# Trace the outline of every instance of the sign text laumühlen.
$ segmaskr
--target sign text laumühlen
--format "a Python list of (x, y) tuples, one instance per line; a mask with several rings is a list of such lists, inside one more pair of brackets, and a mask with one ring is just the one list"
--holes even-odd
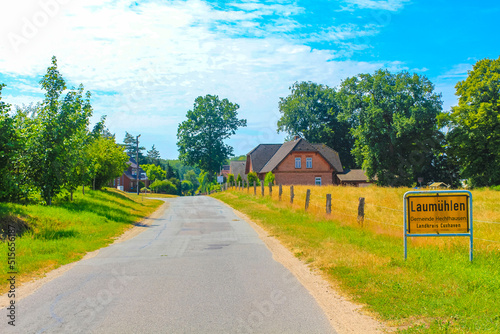
[(450, 196), (407, 196), (408, 204), (407, 210), (408, 218), (408, 225), (409, 233), (427, 233), (431, 234), (442, 233), (468, 233), (469, 227), (468, 196), (462, 195)]

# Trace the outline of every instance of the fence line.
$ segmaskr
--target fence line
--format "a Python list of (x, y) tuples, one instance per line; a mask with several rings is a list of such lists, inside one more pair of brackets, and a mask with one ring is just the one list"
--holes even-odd
[(492, 224), (496, 224), (500, 225), (500, 222), (492, 222), (488, 221), (476, 220), (475, 219), (472, 221), (477, 222), (479, 222)]
[[(289, 191), (280, 193), (269, 191), (271, 188), (261, 186), (261, 190), (266, 190), (263, 192), (259, 191), (255, 193), (256, 197), (269, 196), (274, 201), (281, 201), (289, 206), (296, 209), (308, 211), (303, 202), (309, 197), (308, 208), (316, 208), (315, 212), (323, 213), (327, 215), (328, 219), (342, 219), (338, 216), (346, 217), (347, 222), (355, 224), (356, 218), (359, 225), (363, 227), (362, 221), (360, 224), (359, 208), (361, 197), (359, 201), (339, 199), (332, 196), (330, 197), (331, 212), (330, 213), (327, 199), (329, 194), (324, 197), (320, 195), (314, 195), (309, 188), (305, 193), (294, 191), (293, 187), (282, 187)], [(370, 206), (390, 210), (401, 214), (405, 211), (371, 203), (365, 203), (365, 208), (362, 219), (372, 223), (403, 228), (402, 224), (389, 223), (376, 219), (370, 217), (370, 214), (381, 215), (392, 220), (397, 220), (395, 216), (386, 214), (378, 210), (374, 212), (371, 210), (366, 211)], [(485, 239), (474, 237), (474, 240), (496, 243), (500, 243), (500, 241), (496, 240)], [(500, 225), (500, 222), (487, 221), (481, 220), (475, 220), (473, 221), (482, 223)], [(340, 206), (336, 206), (333, 201), (345, 203)], [(393, 231), (393, 229), (384, 229), (385, 232)], [(294, 198), (293, 203), (290, 199), (291, 194)], [(234, 187), (233, 190), (241, 190), (237, 187)]]

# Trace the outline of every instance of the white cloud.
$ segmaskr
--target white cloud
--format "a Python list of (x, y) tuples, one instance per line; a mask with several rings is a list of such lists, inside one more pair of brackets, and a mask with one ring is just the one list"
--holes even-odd
[[(246, 153), (259, 142), (280, 142), (284, 136), (276, 134), (276, 122), (279, 117), (278, 108), (279, 97), (289, 95), (288, 87), (296, 81), (309, 80), (335, 86), (344, 78), (363, 72), (372, 72), (381, 67), (404, 68), (404, 64), (396, 62), (377, 62), (331, 61), (346, 51), (341, 48), (357, 38), (378, 34), (377, 26), (343, 25), (312, 35), (310, 39), (337, 41), (341, 44), (337, 50), (314, 50), (303, 42), (281, 33), (300, 28), (300, 24), (293, 17), (304, 9), (295, 5), (248, 2), (231, 4), (227, 10), (218, 9), (200, 0), (164, 3), (149, 2), (130, 9), (131, 1), (81, 1), (67, 0), (45, 0), (61, 2), (59, 8), (45, 25), (40, 24), (31, 37), (22, 36), (24, 19), (33, 21), (34, 15), (44, 11), (37, 1), (30, 1), (26, 8), (21, 4), (2, 4), (0, 12), (7, 8), (14, 13), (8, 23), (0, 23), (2, 30), (24, 37), (26, 41), (15, 47), (7, 37), (0, 38), (1, 53), (0, 72), (34, 77), (44, 74), (53, 54), (58, 57), (59, 68), (70, 87), (83, 83), (86, 89), (95, 92), (93, 102), (96, 120), (103, 114), (108, 115), (108, 125), (121, 141), (125, 130), (151, 134), (152, 142), (144, 145), (156, 144), (164, 156), (175, 157), (177, 124), (184, 119), (186, 111), (192, 108), (194, 99), (199, 95), (216, 94), (240, 105), (240, 117), (248, 119), (248, 129), (237, 133), (236, 154)], [(24, 82), (16, 88), (28, 95), (36, 90), (32, 83)], [(267, 15), (283, 16), (264, 26), (256, 21)], [(11, 103), (26, 103), (25, 97), (4, 96)], [(364, 48), (362, 43), (351, 44), (350, 49)], [(252, 130), (259, 135), (248, 135)]]
[(410, 0), (344, 0), (349, 5), (344, 9), (351, 10), (354, 8), (379, 10), (396, 11), (402, 8), (406, 3), (410, 2)]

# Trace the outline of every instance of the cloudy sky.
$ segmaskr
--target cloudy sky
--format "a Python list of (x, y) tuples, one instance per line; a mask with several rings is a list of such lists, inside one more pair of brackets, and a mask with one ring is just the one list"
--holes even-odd
[(248, 120), (248, 126), (238, 131), (229, 142), (234, 147), (236, 155), (245, 154), (259, 143), (281, 143), (286, 134), (276, 132), (276, 123), (279, 117), (278, 101), (289, 94), (289, 87), (296, 81), (310, 81), (336, 87), (345, 78), (361, 73), (371, 73), (380, 68), (396, 71), (405, 70), (426, 75), (443, 95), (444, 111), (456, 104), (454, 85), (464, 78), (478, 59), (500, 57), (500, 31), (498, 24), (500, 4), (497, 0), (470, 1), (464, 0), (361, 0), (260, 1), (252, 0), (218, 1), (188, 0), (183, 1), (137, 0), (25, 0), (20, 1), (2, 1), (0, 5), (0, 83), (8, 84), (2, 94), (5, 102), (20, 105), (42, 100), (43, 94), (38, 85), (54, 54), (58, 59), (59, 68), (70, 87), (81, 84), (93, 94), (94, 121), (107, 114), (107, 125), (120, 142), (127, 131), (134, 135), (141, 134), (141, 144), (149, 150), (154, 143), (164, 158), (173, 159), (177, 157), (176, 136), (178, 124), (183, 121), (197, 96), (212, 94), (239, 104), (239, 116)]

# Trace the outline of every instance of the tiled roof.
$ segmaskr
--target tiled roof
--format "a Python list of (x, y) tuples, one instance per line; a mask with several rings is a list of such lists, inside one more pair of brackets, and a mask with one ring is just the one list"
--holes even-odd
[(336, 172), (340, 173), (344, 172), (342, 166), (338, 153), (329, 147), (323, 144), (312, 144), (305, 140), (306, 139), (298, 138), (291, 141), (282, 144), (278, 151), (271, 158), (264, 167), (259, 171), (262, 173), (266, 173), (275, 169), (292, 151), (311, 152), (317, 152), (334, 168)]
[(342, 173), (343, 169), (338, 152), (323, 144), (312, 144), (317, 151), (330, 163), (338, 173)]
[(351, 170), (346, 170), (344, 174), (337, 174), (338, 178), (343, 182), (369, 182), (369, 180), (364, 170), (360, 169), (355, 169)]
[[(132, 173), (128, 170), (127, 169), (124, 173), (124, 175), (128, 178), (132, 180), (137, 180), (136, 175), (132, 175)], [(145, 176), (141, 175), (146, 173), (141, 169), (140, 168), (141, 174), (139, 174), (139, 180), (142, 181), (148, 180), (147, 176), (143, 175)]]
[(252, 150), (249, 154), (253, 171), (258, 173), (262, 171), (261, 170), (266, 164), (280, 148), (283, 145), (279, 144), (259, 144), (256, 148)]
[(246, 161), (230, 161), (230, 173), (232, 173), (236, 179), (239, 173), (242, 178), (242, 179), (246, 181), (245, 166), (246, 168)]
[(297, 139), (297, 140), (288, 141), (281, 145), (281, 146), (277, 151), (265, 165), (261, 170), (260, 172), (262, 173), (266, 173), (275, 169), (284, 158), (291, 152), (301, 139)]

